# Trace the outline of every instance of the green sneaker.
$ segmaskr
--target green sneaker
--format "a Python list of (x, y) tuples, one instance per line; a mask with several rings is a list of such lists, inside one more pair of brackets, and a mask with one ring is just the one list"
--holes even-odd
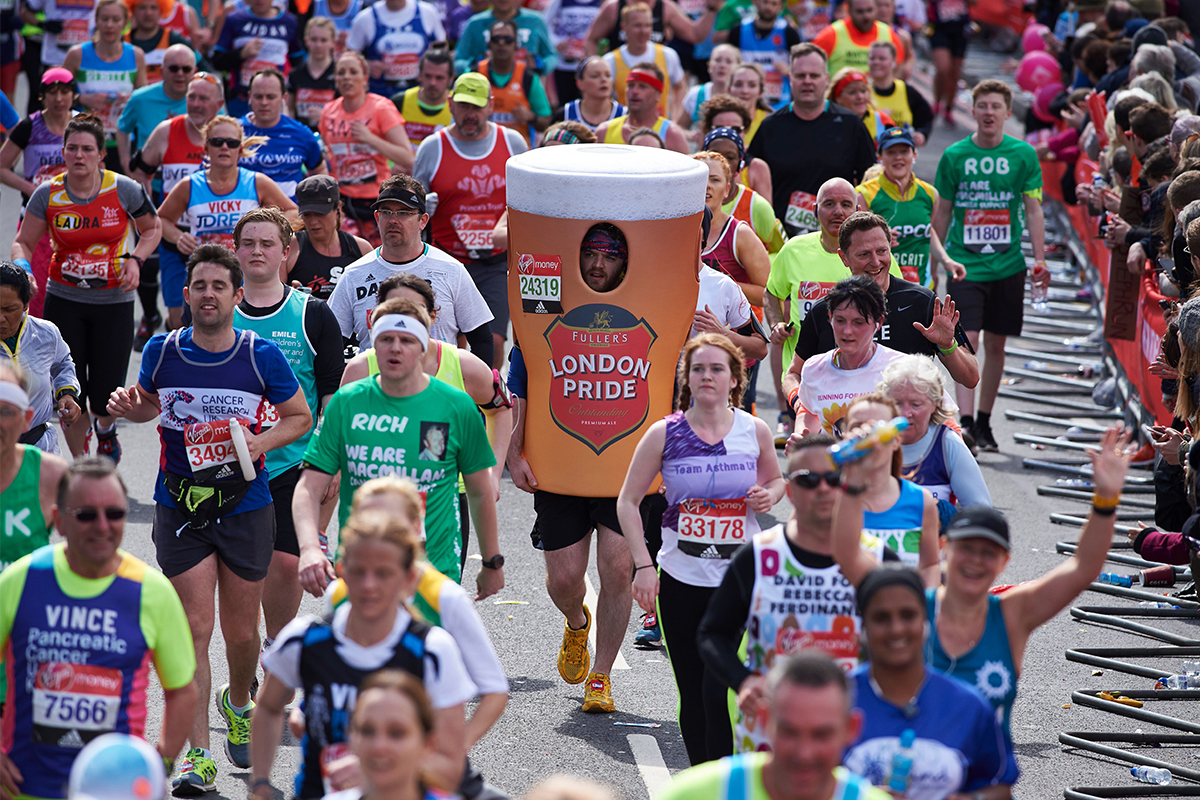
[(251, 766), (250, 750), (251, 716), (255, 705), (252, 699), (249, 708), (240, 713), (234, 710), (229, 701), (229, 684), (224, 684), (218, 691), (216, 701), (218, 709), (227, 722), (228, 732), (225, 742), (225, 751), (228, 758), (235, 766), (245, 769)]
[(179, 762), (179, 774), (172, 783), (172, 794), (176, 797), (196, 797), (215, 790), (215, 780), (217, 773), (216, 765), (209, 751), (199, 748), (191, 748)]

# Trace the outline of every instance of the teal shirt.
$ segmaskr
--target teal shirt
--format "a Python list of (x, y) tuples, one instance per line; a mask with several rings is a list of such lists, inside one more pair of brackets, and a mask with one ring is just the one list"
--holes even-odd
[[(544, 76), (553, 73), (558, 59), (557, 51), (551, 44), (546, 24), (540, 14), (521, 7), (514, 20), (518, 28), (518, 55), (522, 48), (529, 53), (531, 65), (535, 71)], [(473, 71), (480, 60), (487, 57), (487, 32), (496, 19), (490, 9), (473, 15), (465, 26), (455, 52), (455, 65), (457, 74)]]

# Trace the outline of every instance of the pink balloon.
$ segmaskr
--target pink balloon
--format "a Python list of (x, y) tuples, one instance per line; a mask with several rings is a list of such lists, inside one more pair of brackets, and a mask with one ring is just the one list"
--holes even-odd
[(1032, 21), (1023, 32), (1021, 40), (1022, 48), (1025, 53), (1037, 51), (1043, 51), (1046, 49), (1042, 34), (1050, 31), (1048, 27)]
[(1057, 60), (1046, 51), (1035, 51), (1024, 54), (1016, 72), (1016, 80), (1019, 86), (1026, 91), (1032, 92), (1044, 85), (1062, 80), (1062, 74), (1060, 66)]
[(1064, 85), (1059, 82), (1052, 82), (1038, 88), (1034, 93), (1032, 109), (1036, 117), (1044, 122), (1054, 122), (1057, 118), (1050, 112), (1050, 105), (1053, 101), (1064, 89)]

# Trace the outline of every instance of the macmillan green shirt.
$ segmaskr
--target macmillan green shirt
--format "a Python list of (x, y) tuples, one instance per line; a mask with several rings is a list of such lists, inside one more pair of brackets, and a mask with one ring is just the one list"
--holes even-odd
[(481, 416), (470, 396), (438, 380), (430, 380), (427, 388), (416, 395), (398, 398), (385, 395), (375, 376), (348, 384), (336, 392), (325, 409), (322, 426), (310, 441), (304, 457), (306, 465), (329, 474), (341, 471), (339, 525), (346, 523), (354, 491), (369, 479), (390, 475), (413, 481), (425, 502), (425, 548), (429, 560), (437, 570), (458, 582), (461, 578), (461, 542), (457, 473), (467, 475), (492, 467), (496, 463)]
[(1024, 206), (1025, 194), (1041, 201), (1042, 175), (1036, 152), (1032, 146), (1006, 134), (998, 146), (986, 149), (978, 146), (970, 136), (946, 148), (938, 165), (935, 186), (940, 195), (953, 203), (952, 217), (945, 245), (950, 257), (966, 266), (968, 281), (983, 282), (1004, 279), (1027, 269), (1020, 242), (1026, 226)]

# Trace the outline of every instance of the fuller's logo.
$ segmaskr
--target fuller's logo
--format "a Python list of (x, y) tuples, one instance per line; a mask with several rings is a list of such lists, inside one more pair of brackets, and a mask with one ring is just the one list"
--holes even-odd
[(645, 320), (615, 306), (593, 304), (578, 307), (555, 319), (544, 334), (551, 351), (550, 412), (555, 422), (562, 430), (585, 444), (598, 455), (611, 445), (639, 429), (647, 417), (649, 405), (649, 351), (658, 337)]

